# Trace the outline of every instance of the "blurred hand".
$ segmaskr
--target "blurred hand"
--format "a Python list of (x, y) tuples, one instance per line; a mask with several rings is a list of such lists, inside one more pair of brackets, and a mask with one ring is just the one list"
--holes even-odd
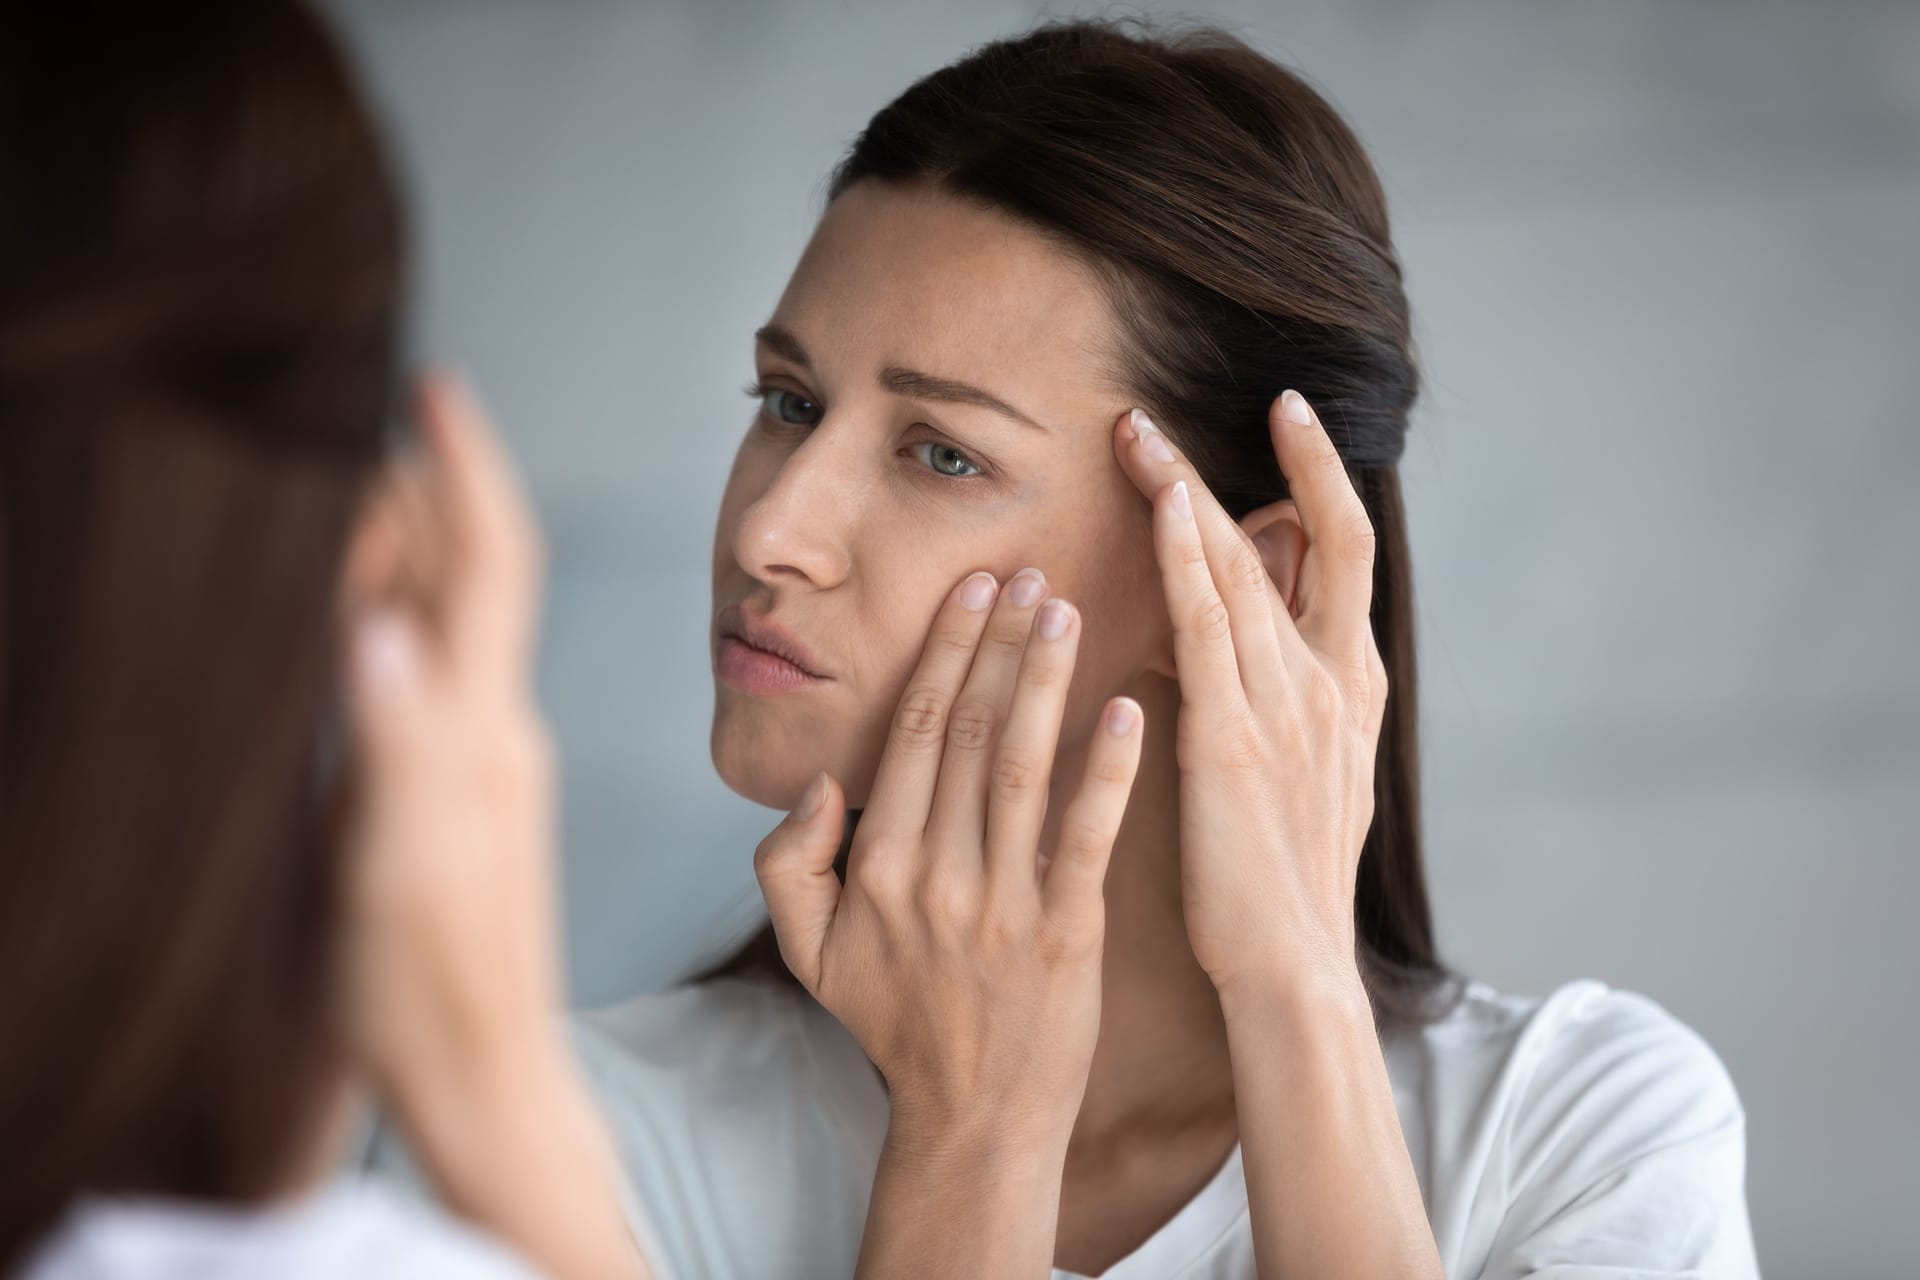
[(527, 504), (477, 402), (452, 378), (432, 377), (419, 393), (426, 469), (413, 494), (432, 542), (432, 581), (417, 583), (408, 600), (378, 604), (351, 621), (349, 694), (350, 804), (347, 823), (344, 1000), (352, 1045), (377, 1084), (406, 1098), (419, 1089), (445, 1088), (449, 1070), (551, 1039), (562, 996), (554, 926), (552, 763), (547, 733), (530, 691), (530, 658), (540, 575), (540, 549)]

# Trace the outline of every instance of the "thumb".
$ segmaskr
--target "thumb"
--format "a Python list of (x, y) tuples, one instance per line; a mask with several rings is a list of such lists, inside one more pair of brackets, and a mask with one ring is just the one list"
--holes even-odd
[(815, 991), (821, 971), (821, 953), (841, 895), (841, 885), (833, 869), (846, 818), (843, 793), (831, 776), (823, 772), (811, 783), (791, 814), (762, 841), (755, 851), (755, 873), (765, 899), (783, 960), (810, 992)]

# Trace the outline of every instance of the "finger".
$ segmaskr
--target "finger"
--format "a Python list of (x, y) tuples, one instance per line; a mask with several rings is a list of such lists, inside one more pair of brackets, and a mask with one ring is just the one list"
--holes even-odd
[(919, 839), (927, 827), (953, 705), (966, 680), (1000, 588), (991, 574), (979, 571), (956, 586), (936, 614), (921, 659), (898, 705), (861, 822), (862, 833)]
[[(1176, 598), (1184, 602), (1184, 612), (1175, 612), (1176, 658), (1184, 675), (1187, 658), (1178, 649), (1185, 630), (1189, 654), (1212, 669), (1222, 689), (1229, 664), (1239, 686), (1257, 698), (1283, 685), (1287, 663), (1275, 621), (1284, 608), (1260, 555), (1243, 529), (1226, 513), (1198, 475), (1144, 412), (1135, 409), (1119, 430), (1132, 430), (1132, 440), (1119, 447), (1124, 466), (1142, 491), (1153, 497), (1185, 484), (1184, 506), (1178, 499), (1156, 503), (1156, 549), (1171, 610)], [(1173, 537), (1163, 539), (1161, 526), (1166, 515), (1174, 517)]]
[(1041, 571), (1027, 567), (1011, 577), (987, 623), (967, 678), (952, 708), (927, 831), (939, 851), (964, 851), (980, 869), (987, 831), (988, 796), (995, 755), (1013, 698), (1015, 685), (1033, 632), (1037, 608), (1049, 590)]
[(841, 884), (832, 867), (841, 842), (846, 813), (842, 791), (830, 776), (822, 772), (814, 779), (795, 808), (757, 847), (753, 864), (784, 962), (811, 993), (818, 986), (823, 948), (841, 896)]
[(1269, 426), (1277, 458), (1308, 539), (1308, 553), (1316, 562), (1315, 573), (1301, 575), (1305, 596), (1295, 603), (1299, 631), (1315, 648), (1339, 657), (1351, 668), (1363, 664), (1362, 646), (1368, 633), (1376, 536), (1371, 521), (1340, 456), (1313, 409), (1299, 393), (1289, 390), (1275, 401), (1269, 412)]
[(1083, 780), (1062, 817), (1058, 843), (1044, 876), (1043, 897), (1046, 910), (1057, 919), (1089, 919), (1088, 913), (1103, 913), (1103, 883), (1111, 853), (1122, 824), (1138, 766), (1143, 736), (1143, 714), (1138, 704), (1129, 698), (1111, 699), (1094, 734)]
[(437, 487), (449, 543), (448, 581), (443, 596), (447, 647), (461, 670), (488, 678), (518, 678), (527, 671), (535, 625), (541, 555), (537, 527), (513, 469), (479, 402), (456, 377), (436, 372), (421, 380), (422, 427), (436, 470)]
[(1031, 890), (1039, 884), (1037, 856), (1066, 699), (1074, 669), (1081, 624), (1077, 611), (1066, 600), (1050, 599), (1040, 607), (1016, 679), (1005, 726), (991, 766), (986, 815), (987, 872), (999, 883)]
[(346, 728), (354, 757), (376, 786), (388, 771), (382, 767), (406, 746), (423, 711), (423, 648), (417, 625), (396, 609), (382, 607), (351, 621), (346, 638)]

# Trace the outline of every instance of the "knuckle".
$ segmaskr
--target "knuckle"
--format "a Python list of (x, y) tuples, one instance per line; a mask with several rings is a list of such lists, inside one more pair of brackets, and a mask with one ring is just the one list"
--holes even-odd
[(1227, 569), (1227, 579), (1233, 587), (1243, 592), (1255, 592), (1265, 589), (1271, 580), (1265, 565), (1251, 547), (1243, 545), (1231, 556)]
[(966, 626), (940, 626), (933, 631), (929, 640), (929, 648), (941, 653), (962, 658), (969, 657), (977, 646), (978, 641), (973, 631)]
[(1304, 692), (1305, 707), (1312, 716), (1320, 720), (1331, 719), (1340, 713), (1344, 700), (1339, 684), (1334, 677), (1322, 670), (1311, 676), (1307, 682)]
[(895, 739), (911, 747), (925, 747), (937, 742), (943, 734), (947, 715), (947, 703), (943, 694), (935, 688), (919, 687), (908, 691), (897, 708), (894, 724)]
[(997, 715), (990, 705), (977, 699), (968, 698), (955, 705), (950, 715), (947, 737), (949, 747), (960, 750), (981, 750), (993, 740), (997, 725)]
[(983, 639), (983, 647), (1002, 656), (1016, 657), (1024, 652), (1027, 646), (1029, 635), (1028, 628), (1010, 625), (996, 625), (989, 628)]
[(1354, 562), (1360, 564), (1371, 564), (1376, 550), (1377, 535), (1363, 507), (1348, 518), (1342, 532), (1342, 541), (1345, 554)]
[(1021, 673), (1020, 682), (1029, 689), (1035, 690), (1051, 688), (1059, 684), (1065, 672), (1065, 664), (1051, 657), (1038, 657), (1039, 649), (1029, 655)]
[(1058, 966), (1083, 963), (1099, 954), (1103, 937), (1103, 922), (1098, 913), (1060, 918), (1049, 917), (1037, 932), (1036, 945), (1044, 961), (1052, 966)]
[(863, 856), (853, 859), (847, 873), (847, 881), (862, 895), (875, 903), (888, 904), (899, 901), (904, 887), (902, 874), (898, 867), (898, 859), (873, 856), (873, 851), (869, 850)]
[(926, 878), (917, 889), (915, 899), (920, 913), (927, 922), (938, 929), (954, 929), (968, 922), (974, 914), (971, 891), (955, 877), (944, 875), (933, 875)]
[(1244, 773), (1263, 773), (1268, 767), (1268, 753), (1260, 735), (1249, 727), (1244, 727), (1223, 735), (1219, 747), (1221, 764), (1228, 770)]
[(1197, 638), (1209, 643), (1219, 643), (1231, 638), (1231, 619), (1225, 604), (1217, 595), (1211, 593), (1195, 604), (1189, 615), (1189, 629)]
[(1035, 753), (1022, 747), (1003, 746), (994, 762), (992, 772), (992, 786), (1003, 797), (1024, 796), (1033, 790), (1042, 780), (1044, 772), (1041, 761)]
[(775, 837), (770, 835), (756, 846), (753, 858), (753, 867), (756, 878), (764, 882), (770, 874), (778, 873), (785, 845)]
[(1090, 861), (1101, 854), (1112, 838), (1111, 833), (1097, 821), (1085, 815), (1070, 815), (1063, 818), (1059, 839), (1060, 856), (1077, 861)]

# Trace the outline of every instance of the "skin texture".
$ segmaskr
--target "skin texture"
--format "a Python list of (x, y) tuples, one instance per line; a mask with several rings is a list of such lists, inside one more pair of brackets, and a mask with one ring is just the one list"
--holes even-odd
[[(1386, 688), (1366, 622), (1373, 541), (1362, 508), (1316, 419), (1287, 420), (1299, 397), (1274, 402), (1275, 452), (1298, 497), (1230, 522), (1161, 435), (1138, 419), (1117, 376), (1117, 320), (1092, 274), (1042, 235), (987, 207), (926, 188), (859, 184), (830, 205), (756, 352), (764, 406), (743, 439), (721, 510), (714, 555), (715, 601), (784, 624), (829, 679), (773, 697), (718, 686), (712, 740), (715, 767), (737, 792), (773, 806), (794, 805), (822, 768), (826, 816), (794, 817), (760, 851), (761, 878), (789, 965), (875, 1058), (897, 1100), (886, 1161), (942, 1179), (979, 1222), (1025, 1243), (1017, 1254), (970, 1258), (937, 1213), (940, 1202), (877, 1198), (869, 1225), (944, 1244), (915, 1274), (1043, 1274), (1047, 1263), (1096, 1274), (1137, 1247), (1210, 1179), (1237, 1140), (1243, 1144), (1262, 1276), (1439, 1274), (1352, 949), (1352, 875), (1371, 815), (1371, 766)], [(1069, 832), (1101, 707), (1123, 694), (1145, 711), (1140, 763), (1104, 883), (1104, 951), (1068, 1000), (1049, 931), (962, 890), (1010, 856), (987, 840), (962, 857), (956, 830), (991, 831), (993, 794), (955, 808), (941, 783), (901, 782), (887, 765), (923, 681), (913, 675), (943, 602), (976, 570), (1003, 582), (1027, 565), (1080, 608), (1080, 639), (1039, 830), (1016, 855), (1038, 868)], [(1026, 1094), (950, 1088), (958, 1063), (998, 1081), (992, 1025), (1098, 995), (1098, 1031), (1029, 1040)], [(947, 753), (991, 751), (1026, 695), (971, 699), (963, 686), (938, 705)], [(864, 819), (840, 894), (829, 869), (843, 808), (929, 814), (922, 831), (890, 820), (877, 843), (896, 873), (871, 883)], [(967, 981), (941, 966), (960, 922), (997, 939), (991, 981)], [(1041, 426), (930, 397), (902, 368), (983, 388)], [(886, 948), (889, 964), (831, 965), (838, 935)], [(911, 974), (912, 999), (874, 990)], [(1034, 1192), (1059, 1170), (1058, 1199)]]

